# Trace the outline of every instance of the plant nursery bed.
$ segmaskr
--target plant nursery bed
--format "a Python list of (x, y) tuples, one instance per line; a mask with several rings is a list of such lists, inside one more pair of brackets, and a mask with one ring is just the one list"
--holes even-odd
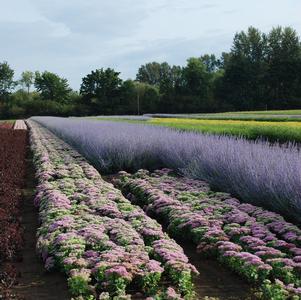
[[(193, 284), (194, 283), (197, 299), (205, 299), (205, 297), (212, 297), (221, 300), (239, 300), (243, 299), (247, 300), (256, 299), (252, 291), (252, 287), (238, 276), (224, 267), (213, 259), (203, 257), (195, 251), (195, 246), (186, 240), (181, 238), (177, 238), (176, 241), (183, 249), (190, 262), (196, 267), (199, 272), (199, 276), (194, 278)], [(112, 174), (101, 177), (110, 183), (114, 183), (114, 179), (118, 178), (118, 174)], [(158, 221), (163, 225), (164, 232), (167, 232), (167, 227), (163, 219)]]
[[(301, 236), (300, 228), (288, 222), (280, 215), (250, 204), (241, 203), (230, 195), (225, 193), (217, 193), (212, 191), (206, 182), (177, 176), (171, 170), (163, 169), (151, 173), (143, 169), (132, 175), (125, 172), (119, 172), (119, 176), (113, 181), (123, 192), (132, 203), (140, 205), (149, 216), (154, 218), (165, 227), (169, 235), (177, 240), (185, 238), (187, 244), (196, 246), (195, 252), (202, 256), (214, 259), (258, 288), (257, 294), (264, 299), (299, 299), (301, 293), (300, 258), (301, 250), (300, 246)], [(191, 262), (196, 266), (197, 260)], [(281, 298), (277, 298), (280, 294)]]
[(22, 258), (21, 252), (23, 244), (23, 229), (21, 225), (21, 207), (22, 203), (21, 190), (24, 185), (27, 136), (25, 131), (16, 132), (7, 128), (1, 128), (0, 131), (0, 215), (0, 293), (1, 299), (13, 299), (14, 295), (10, 293), (10, 288), (16, 283), (18, 275), (18, 270), (14, 264)]
[(26, 185), (23, 191), (23, 195), (22, 220), (21, 224), (24, 229), (24, 245), (22, 253), (23, 260), (15, 265), (19, 271), (20, 269), (20, 276), (18, 280), (18, 284), (14, 287), (14, 291), (21, 299), (32, 300), (38, 299), (53, 300), (66, 300), (71, 298), (67, 286), (65, 278), (62, 273), (54, 272), (47, 272), (43, 264), (37, 255), (36, 250), (36, 244), (37, 240), (36, 235), (39, 223), (38, 222), (38, 213), (33, 201), (34, 197), (35, 187), (37, 183), (34, 176), (35, 172), (32, 162), (32, 157), (30, 151), (28, 151), (26, 178)]

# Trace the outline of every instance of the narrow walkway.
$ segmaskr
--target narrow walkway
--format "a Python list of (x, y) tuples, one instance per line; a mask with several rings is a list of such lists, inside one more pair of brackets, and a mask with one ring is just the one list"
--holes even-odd
[(14, 124), (14, 125), (13, 129), (16, 130), (27, 130), (27, 126), (24, 120), (16, 120)]
[(23, 256), (23, 261), (17, 264), (16, 266), (21, 273), (21, 277), (19, 278), (18, 283), (14, 290), (17, 295), (22, 299), (29, 300), (66, 300), (72, 298), (69, 294), (65, 276), (62, 274), (57, 272), (51, 273), (46, 272), (43, 265), (36, 252), (36, 234), (38, 226), (38, 216), (37, 209), (33, 206), (34, 189), (36, 185), (34, 175), (35, 173), (31, 157), (28, 157), (27, 162), (26, 188), (24, 191), (24, 200), (22, 218), (22, 224), (25, 229), (24, 237), (25, 241), (25, 246), (22, 252)]

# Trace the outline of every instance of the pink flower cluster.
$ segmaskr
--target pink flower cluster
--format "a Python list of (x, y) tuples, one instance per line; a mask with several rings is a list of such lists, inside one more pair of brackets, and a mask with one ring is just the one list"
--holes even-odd
[(35, 203), (39, 209), (40, 226), (38, 230), (37, 249), (45, 263), (46, 270), (57, 268), (64, 271), (68, 277), (68, 282), (73, 296), (82, 296), (91, 299), (106, 295), (120, 299), (127, 299), (127, 287), (134, 281), (140, 291), (146, 295), (160, 293), (165, 284), (161, 281), (161, 275), (169, 276), (169, 282), (175, 287), (185, 278), (185, 282), (190, 283), (178, 290), (184, 296), (192, 293), (192, 274), (197, 272), (194, 267), (190, 264), (181, 247), (164, 233), (161, 226), (154, 220), (147, 216), (141, 208), (132, 204), (111, 184), (104, 181), (96, 170), (90, 165), (73, 149), (46, 129), (34, 122), (29, 121), (29, 126), (31, 130), (31, 145), (33, 152), (37, 178), (39, 182), (35, 199)]
[(301, 246), (301, 230), (296, 226), (285, 221), (280, 215), (250, 204), (242, 203), (238, 200), (225, 193), (216, 193), (210, 190), (209, 186), (204, 182), (174, 175), (171, 170), (165, 169), (150, 173), (144, 169), (132, 175), (121, 171), (114, 183), (128, 195), (132, 202), (141, 205), (147, 213), (168, 224), (169, 233), (174, 236), (183, 236), (197, 245), (198, 252), (215, 257), (234, 271), (252, 282), (260, 283), (268, 279), (281, 281), (285, 284), (296, 288), (301, 285), (301, 266), (300, 262)]

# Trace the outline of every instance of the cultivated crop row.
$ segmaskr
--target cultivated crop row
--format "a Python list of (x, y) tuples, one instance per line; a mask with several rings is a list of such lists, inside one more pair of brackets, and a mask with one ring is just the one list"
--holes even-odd
[(131, 294), (142, 293), (139, 298), (149, 296), (149, 299), (189, 299), (193, 298), (192, 275), (197, 273), (194, 267), (190, 264), (181, 247), (164, 233), (160, 225), (155, 221), (147, 216), (139, 206), (132, 205), (130, 201), (123, 197), (120, 191), (104, 181), (96, 170), (90, 165), (73, 149), (46, 129), (34, 122), (28, 121), (31, 131), (31, 143), (39, 182), (35, 203), (39, 208), (40, 227), (38, 231), (37, 249), (43, 260), (47, 269), (58, 269), (67, 274), (69, 287), (73, 295), (79, 299), (113, 299), (129, 299)]
[(261, 285), (262, 296), (266, 299), (299, 299), (301, 295), (301, 229), (285, 221), (280, 215), (249, 204), (242, 204), (236, 198), (231, 198), (229, 194), (212, 192), (205, 182), (170, 175), (170, 170), (162, 170), (152, 173), (142, 170), (133, 175), (121, 171), (115, 182), (133, 203), (138, 204), (151, 216), (155, 217), (168, 227), (168, 232), (174, 237), (186, 239), (196, 244), (198, 253), (213, 256), (225, 265), (251, 282)]
[(21, 204), (22, 200), (20, 191), (23, 187), (26, 167), (25, 159), (26, 155), (27, 135), (26, 131), (21, 130), (17, 132), (11, 129), (6, 129), (0, 128), (0, 297), (4, 299), (11, 299), (9, 288), (16, 283), (18, 272), (13, 264), (19, 259), (21, 255), (20, 251), (23, 245), (23, 230), (21, 224)]
[(301, 223), (301, 154), (298, 148), (293, 145), (282, 147), (259, 141), (251, 142), (244, 139), (207, 135), (191, 132), (182, 132), (170, 129), (146, 125), (104, 121), (95, 121), (45, 117), (33, 118), (48, 128), (74, 147), (102, 172), (113, 172), (119, 170), (137, 170), (141, 168), (152, 169), (163, 167), (168, 167), (189, 177), (204, 180), (215, 188), (232, 194), (249, 203), (267, 208), (280, 213), (297, 222)]

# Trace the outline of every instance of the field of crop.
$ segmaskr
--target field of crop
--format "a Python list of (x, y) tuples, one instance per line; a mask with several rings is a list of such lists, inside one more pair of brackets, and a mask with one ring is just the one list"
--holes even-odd
[(48, 271), (56, 267), (68, 275), (68, 282), (71, 292), (75, 296), (84, 296), (88, 299), (109, 299), (109, 297), (119, 297), (116, 299), (127, 299), (131, 296), (127, 293), (142, 293), (152, 295), (165, 299), (167, 294), (182, 295), (188, 299), (193, 297), (192, 275), (199, 272), (190, 264), (181, 247), (163, 233), (161, 226), (155, 221), (147, 216), (138, 206), (132, 205), (130, 201), (123, 197), (120, 191), (104, 181), (96, 170), (91, 166), (75, 151), (62, 141), (49, 132), (30, 121), (32, 145), (39, 183), (35, 203), (39, 208), (41, 226), (38, 232), (37, 249), (43, 260)]
[[(277, 114), (273, 120), (268, 119), (268, 114), (263, 117), (258, 119), (248, 117), (253, 115), (246, 112), (241, 114), (233, 115), (237, 117), (232, 118), (231, 113), (203, 115), (160, 115), (128, 116), (105, 116), (91, 117), (90, 120), (109, 120), (119, 122), (140, 123), (144, 123), (152, 125), (163, 126), (169, 127), (181, 130), (186, 130), (220, 135), (239, 136), (252, 140), (259, 139), (263, 139), (272, 142), (286, 143), (291, 142), (301, 143), (301, 135), (300, 131), (301, 125), (301, 114), (299, 119), (278, 119)], [(225, 116), (223, 117), (215, 117), (218, 116)]]
[(278, 142), (283, 143), (293, 141), (299, 143), (301, 142), (301, 122), (281, 122), (253, 121), (231, 120), (205, 120), (173, 118), (154, 118), (147, 121), (147, 123), (157, 125), (170, 127), (183, 130), (189, 130), (221, 135), (242, 136), (248, 139), (266, 139), (272, 142)]
[(3, 299), (12, 299), (9, 289), (12, 285), (16, 283), (18, 271), (15, 267), (15, 262), (21, 258), (21, 251), (23, 244), (23, 229), (20, 223), (21, 209), (21, 204), (22, 200), (20, 190), (24, 185), (27, 136), (26, 131), (22, 130), (15, 131), (8, 128), (10, 126), (0, 127), (0, 215), (0, 293)]
[[(301, 298), (301, 155), (298, 145), (291, 144), (284, 146), (262, 141), (254, 141), (217, 134), (211, 135), (191, 130), (177, 130), (170, 128), (169, 122), (185, 125), (191, 121), (197, 125), (210, 121), (125, 116), (98, 120), (72, 118), (36, 117), (27, 120), (37, 183), (35, 196), (32, 200), (38, 211), (38, 224), (36, 246), (37, 254), (48, 274), (58, 274), (55, 280), (66, 281), (73, 300), (104, 300), (131, 299), (164, 300), (230, 299), (296, 300)], [(20, 205), (17, 210), (6, 212), (0, 210), (10, 220), (0, 228), (10, 229), (10, 222), (20, 217)], [(2, 173), (5, 178), (12, 171), (19, 180), (23, 173), (8, 168), (7, 158), (0, 162), (0, 167), (6, 166)], [(19, 225), (20, 238), (8, 239), (12, 243), (22, 244), (22, 231)], [(288, 129), (298, 127), (298, 123), (284, 122)], [(15, 129), (24, 129), (23, 121), (16, 121)], [(16, 135), (23, 130), (1, 129), (5, 132), (12, 132)], [(158, 121), (166, 122), (168, 126), (154, 126)], [(1, 151), (14, 155), (7, 147)], [(270, 123), (260, 122), (262, 126), (270, 127)], [(69, 299), (64, 293), (63, 300)]]
[(276, 121), (274, 122), (286, 121), (301, 122), (301, 110), (277, 110), (273, 111), (271, 110), (269, 111), (253, 111), (231, 112), (219, 113), (197, 114), (147, 114), (146, 116), (157, 118), (157, 117), (162, 118), (180, 118), (197, 119), (230, 120), (242, 120), (265, 121)]
[(298, 227), (288, 223), (279, 215), (249, 204), (243, 204), (228, 194), (212, 192), (205, 182), (170, 175), (171, 170), (159, 170), (151, 174), (147, 171), (142, 170), (133, 175), (121, 171), (115, 183), (133, 203), (139, 204), (149, 215), (154, 217), (166, 225), (169, 234), (176, 238), (181, 238), (196, 245), (198, 253), (216, 258), (222, 263), (251, 282), (262, 284), (262, 291), (271, 295), (275, 291), (284, 298), (288, 294), (296, 294), (301, 283), (300, 274), (301, 248), (297, 248), (301, 245), (301, 231)]

